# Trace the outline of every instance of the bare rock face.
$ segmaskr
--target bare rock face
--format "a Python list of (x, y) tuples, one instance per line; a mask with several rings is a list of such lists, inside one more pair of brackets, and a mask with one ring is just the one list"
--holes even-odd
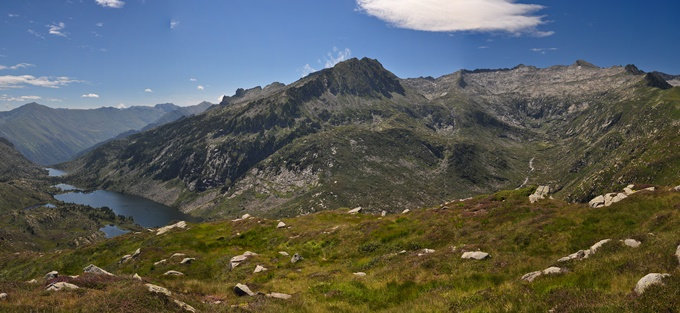
[(193, 263), (196, 259), (194, 258), (185, 258), (179, 263), (182, 264), (189, 264)]
[(548, 186), (539, 186), (534, 193), (529, 196), (530, 203), (534, 203), (538, 201), (538, 200), (545, 199), (545, 198), (550, 192), (550, 187)]
[(6, 293), (0, 293), (0, 300), (5, 300), (8, 296), (8, 294)]
[(134, 280), (143, 281), (142, 277), (136, 273), (135, 273), (132, 278), (133, 278)]
[(641, 278), (637, 283), (634, 289), (635, 293), (639, 295), (643, 294), (648, 287), (655, 285), (663, 285), (663, 278), (670, 277), (670, 274), (664, 273), (665, 274), (657, 273), (650, 273)]
[(234, 293), (238, 296), (254, 296), (255, 294), (254, 292), (250, 290), (250, 289), (247, 285), (238, 283), (234, 288)]
[(595, 208), (603, 207), (605, 204), (605, 198), (603, 195), (599, 195), (601, 196), (598, 196), (589, 201), (589, 203), (590, 207)]
[(680, 262), (680, 245), (678, 245), (678, 247), (676, 249), (675, 255), (678, 259), (679, 264)]

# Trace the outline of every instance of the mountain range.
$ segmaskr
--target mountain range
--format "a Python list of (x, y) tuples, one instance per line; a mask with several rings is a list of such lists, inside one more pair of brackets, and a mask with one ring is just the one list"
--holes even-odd
[(83, 186), (110, 189), (143, 196), (204, 217), (240, 216), (244, 211), (267, 216), (290, 216), (333, 208), (361, 206), (370, 211), (396, 211), (435, 204), (445, 200), (533, 184), (549, 185), (555, 197), (582, 203), (609, 190), (617, 190), (631, 182), (671, 185), (680, 174), (679, 153), (676, 147), (680, 131), (680, 88), (674, 88), (662, 73), (646, 73), (631, 65), (602, 68), (581, 60), (572, 64), (543, 68), (521, 65), (508, 69), (463, 70), (437, 78), (427, 77), (402, 79), (385, 69), (378, 61), (366, 58), (345, 61), (288, 85), (278, 83), (237, 92), (209, 111), (99, 146), (63, 167), (72, 172), (68, 179)]
[(159, 104), (153, 107), (138, 106), (122, 109), (108, 107), (96, 109), (56, 109), (35, 103), (30, 103), (10, 111), (0, 112), (0, 137), (4, 137), (15, 145), (17, 149), (30, 160), (39, 164), (46, 165), (54, 164), (70, 160), (80, 152), (102, 142), (120, 136), (123, 132), (128, 134), (160, 125), (187, 116), (202, 112), (213, 104), (205, 102), (191, 107), (179, 107), (173, 104)]

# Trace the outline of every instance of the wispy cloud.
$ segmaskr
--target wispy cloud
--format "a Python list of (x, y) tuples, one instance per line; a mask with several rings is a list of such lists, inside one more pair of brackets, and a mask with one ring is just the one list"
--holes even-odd
[(47, 25), (46, 27), (50, 28), (49, 29), (48, 33), (52, 35), (64, 37), (68, 37), (67, 36), (63, 31), (64, 30), (66, 26), (64, 22), (59, 22), (59, 23)]
[(88, 93), (90, 94), (84, 94), (80, 97), (85, 98), (97, 98), (101, 97), (97, 94), (93, 93)]
[(81, 82), (67, 77), (47, 77), (43, 76), (41, 77), (37, 77), (30, 75), (22, 75), (18, 76), (10, 75), (6, 75), (4, 76), (0, 76), (0, 89), (19, 88), (23, 88), (27, 86), (32, 86), (50, 88), (58, 88), (72, 83)]
[(300, 69), (301, 73), (301, 76), (304, 77), (316, 71), (310, 64), (306, 64)]
[(194, 82), (198, 81), (197, 80), (196, 78), (189, 78), (189, 81)]
[(34, 101), (39, 100), (42, 98), (39, 96), (35, 96), (31, 95), (27, 96), (21, 96), (17, 97), (13, 96), (10, 96), (6, 94), (2, 94), (4, 95), (0, 95), (0, 101), (9, 102), (17, 102)]
[(328, 53), (325, 62), (325, 68), (329, 68), (334, 66), (338, 63), (347, 60), (351, 55), (351, 50), (348, 48), (342, 49), (344, 50), (340, 50), (336, 47), (333, 47), (333, 51)]
[(124, 103), (120, 103), (116, 106), (114, 107), (118, 109), (123, 109), (127, 108), (127, 104), (126, 106)]
[(103, 7), (112, 8), (122, 8), (125, 4), (125, 2), (120, 0), (95, 0), (95, 2), (99, 5)]
[(485, 32), (503, 31), (515, 34), (528, 34), (541, 37), (551, 35), (555, 32), (537, 30), (538, 26), (546, 23), (545, 16), (535, 15), (536, 12), (542, 10), (545, 6), (534, 4), (524, 4), (516, 3), (512, 0), (373, 0), (356, 0), (359, 11), (383, 20), (396, 27), (421, 31), (444, 32), (470, 31)]
[(95, 24), (97, 27), (103, 27), (104, 25), (104, 23), (103, 22), (99, 22)]
[(198, 85), (197, 88), (197, 90), (203, 91), (205, 89), (204, 86), (200, 85)]
[(28, 29), (27, 32), (32, 35), (36, 37), (41, 39), (45, 39), (45, 37), (41, 34), (37, 32), (32, 29)]
[(170, 22), (170, 29), (174, 29), (178, 26), (180, 22), (176, 20), (172, 19)]
[(8, 17), (12, 18), (19, 17), (19, 15), (17, 14), (12, 13), (8, 13)]
[(147, 88), (143, 91), (147, 93), (151, 93), (154, 91), (152, 89), (148, 88)]
[(8, 66), (0, 65), (0, 70), (10, 69), (11, 70), (16, 70), (22, 68), (26, 68), (35, 66), (35, 65), (27, 63), (20, 63), (12, 66)]
[(553, 47), (551, 48), (534, 48), (530, 49), (531, 51), (542, 54), (545, 54), (549, 52), (558, 50), (558, 49)]

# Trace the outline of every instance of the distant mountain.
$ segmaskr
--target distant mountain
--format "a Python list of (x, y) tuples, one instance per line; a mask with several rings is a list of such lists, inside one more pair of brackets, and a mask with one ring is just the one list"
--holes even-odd
[(45, 170), (28, 160), (15, 149), (13, 144), (6, 139), (0, 137), (0, 181), (5, 181), (18, 178), (31, 178), (39, 176), (44, 176), (48, 173)]
[(202, 216), (236, 216), (245, 211), (272, 216), (297, 215), (331, 208), (360, 206), (373, 211), (394, 211), (437, 204), (444, 200), (530, 184), (550, 185), (556, 196), (572, 201), (584, 201), (609, 190), (617, 190), (629, 183), (674, 184), (680, 175), (680, 152), (675, 146), (680, 140), (680, 88), (672, 88), (661, 76), (640, 71), (633, 66), (601, 68), (585, 61), (545, 68), (521, 65), (511, 69), (460, 71), (437, 78), (399, 79), (374, 59), (351, 59), (287, 85), (242, 90), (207, 112), (105, 144), (67, 165), (75, 183), (142, 195)]
[(123, 109), (118, 109), (109, 107), (89, 110), (75, 109), (55, 109), (35, 103), (30, 103), (23, 106), (7, 112), (0, 112), (0, 136), (6, 138), (14, 144), (18, 150), (30, 160), (43, 165), (59, 163), (69, 160), (78, 153), (99, 143), (115, 137), (121, 133), (133, 130), (139, 130), (150, 125), (159, 125), (183, 116), (201, 112), (207, 108), (208, 104), (200, 104), (192, 108), (184, 108), (171, 104), (160, 104), (153, 107), (134, 107)]

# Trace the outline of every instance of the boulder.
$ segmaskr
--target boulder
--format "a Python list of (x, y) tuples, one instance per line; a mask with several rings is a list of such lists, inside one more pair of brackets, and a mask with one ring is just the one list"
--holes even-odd
[(167, 276), (182, 276), (185, 275), (181, 272), (173, 270), (169, 270), (162, 275)]
[(158, 294), (170, 297), (172, 293), (167, 289), (166, 288), (151, 284), (148, 283), (144, 285), (146, 286), (148, 291), (152, 293)]
[(291, 263), (296, 263), (304, 259), (304, 258), (297, 253), (295, 253), (291, 259)]
[(523, 275), (521, 278), (521, 280), (525, 280), (526, 281), (531, 282), (537, 278), (542, 275), (542, 271), (535, 271)]
[(182, 264), (190, 264), (197, 259), (193, 258), (185, 258), (179, 263)]
[(8, 296), (8, 294), (6, 293), (0, 293), (0, 300), (5, 300)]
[(143, 280), (141, 276), (136, 273), (135, 273), (132, 278), (135, 280), (141, 281)]
[(463, 259), (470, 259), (481, 260), (485, 259), (489, 257), (489, 254), (485, 252), (477, 251), (473, 251), (475, 252), (464, 252), (462, 256), (460, 257)]
[(648, 191), (652, 192), (655, 191), (655, 187), (647, 187), (649, 188), (645, 188), (640, 191)]
[(673, 191), (680, 192), (680, 185), (679, 185), (675, 187), (674, 186)]
[(643, 294), (645, 290), (651, 286), (656, 285), (663, 285), (663, 278), (669, 277), (671, 274), (663, 273), (665, 274), (657, 273), (650, 273), (641, 278), (637, 283), (634, 289), (635, 293), (639, 295)]
[(54, 279), (58, 277), (58, 272), (56, 271), (52, 271), (48, 273), (44, 276), (45, 281), (46, 280), (50, 280)]
[(259, 254), (249, 251), (247, 251), (242, 254), (247, 257), (251, 256), (255, 256)]
[(243, 220), (251, 218), (251, 215), (249, 214), (245, 214), (243, 215), (242, 215), (241, 219)]
[(366, 275), (366, 273), (364, 272), (356, 272), (352, 274), (359, 277), (365, 277)]
[(139, 248), (132, 254), (132, 258), (134, 258), (138, 257), (141, 253), (141, 248)]
[(626, 240), (622, 240), (623, 244), (629, 247), (636, 248), (640, 246), (641, 244), (641, 242), (637, 240), (633, 239), (624, 239)]
[(83, 270), (84, 273), (88, 273), (92, 274), (103, 275), (114, 276), (113, 274), (106, 271), (92, 264), (91, 264), (86, 267)]
[(565, 262), (571, 260), (577, 259), (582, 259), (585, 255), (585, 250), (580, 250), (567, 256), (561, 258), (556, 261), (558, 262)]
[(277, 224), (277, 228), (285, 228), (286, 226), (287, 225), (283, 222), (281, 221)]
[(132, 255), (124, 255), (118, 263), (120, 264), (125, 263), (133, 258)]
[(357, 214), (361, 212), (362, 211), (362, 207), (357, 207), (355, 208), (350, 210), (346, 213), (353, 214)]
[(285, 256), (289, 256), (289, 254), (287, 252), (283, 251), (282, 251), (277, 252), (281, 255)]
[(435, 250), (434, 249), (430, 249), (426, 248), (422, 250), (424, 251), (423, 252), (427, 254), (430, 254), (435, 252)]
[(187, 312), (191, 312), (194, 313), (197, 311), (193, 307), (179, 300), (175, 299), (173, 299), (173, 302), (181, 309)]
[(628, 196), (633, 194), (637, 192), (631, 188), (633, 188), (632, 186), (634, 185), (630, 185), (626, 187), (623, 190), (626, 195), (628, 195)]
[(273, 292), (271, 293), (266, 294), (266, 298), (267, 297), (286, 300), (291, 298), (292, 296), (288, 294)]
[(593, 208), (597, 208), (602, 207), (605, 205), (605, 198), (603, 195), (599, 195), (601, 196), (598, 196), (589, 201), (589, 206)]
[(539, 186), (535, 191), (534, 193), (529, 196), (530, 203), (534, 203), (539, 200), (544, 199), (550, 192), (550, 187), (548, 186)]
[(253, 273), (257, 273), (265, 271), (267, 271), (267, 268), (264, 267), (260, 265), (257, 265)]
[(186, 257), (186, 254), (182, 253), (175, 253), (170, 256), (170, 259), (177, 258), (182, 258)]
[(26, 283), (31, 284), (36, 284), (39, 282), (35, 279), (30, 279), (32, 280), (26, 281)]
[(555, 267), (549, 267), (541, 271), (536, 271), (528, 273), (522, 276), (521, 279), (530, 282), (534, 281), (537, 278), (543, 275), (553, 275), (565, 273), (567, 272), (567, 270), (563, 268)]
[(57, 282), (49, 285), (46, 289), (48, 291), (53, 291), (72, 290), (79, 289), (79, 287), (73, 284), (72, 284), (65, 282)]
[(157, 265), (163, 264), (167, 262), (167, 259), (163, 259), (154, 263), (155, 267)]
[(251, 291), (247, 285), (242, 284), (238, 283), (234, 288), (234, 293), (238, 296), (253, 296), (256, 294), (255, 293)]
[(381, 216), (384, 217), (387, 215), (387, 211), (383, 210), (381, 213)]
[(410, 212), (410, 209), (406, 209), (402, 211), (402, 214), (406, 214)]
[(185, 221), (180, 221), (180, 222), (170, 225), (159, 228), (156, 232), (156, 235), (161, 235), (168, 232), (169, 231), (176, 228), (179, 229), (185, 229), (187, 225)]
[(596, 243), (589, 248), (586, 252), (584, 256), (584, 258), (586, 258), (596, 253), (596, 251), (600, 249), (604, 244), (605, 244), (612, 240), (610, 239), (605, 239)]

